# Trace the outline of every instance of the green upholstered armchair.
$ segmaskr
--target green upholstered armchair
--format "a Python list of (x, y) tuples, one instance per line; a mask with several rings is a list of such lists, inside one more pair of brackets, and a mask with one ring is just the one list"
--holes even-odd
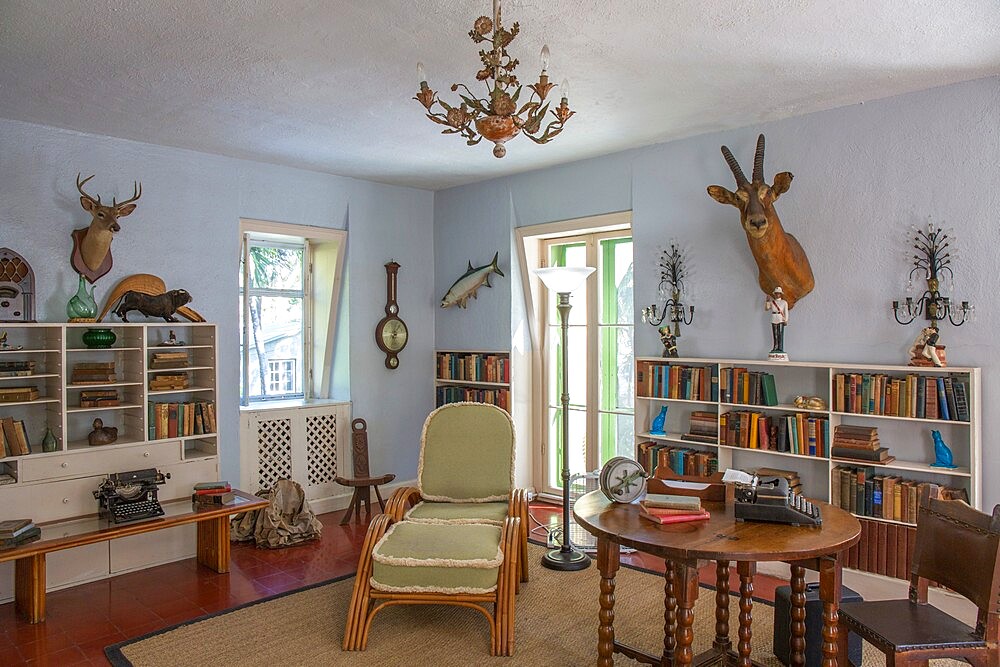
[(476, 524), (502, 525), (507, 517), (520, 518), (520, 582), (528, 581), (527, 548), (528, 520), (527, 490), (514, 488), (515, 439), (513, 423), (507, 411), (492, 405), (479, 403), (453, 403), (436, 409), (426, 419), (423, 428), (418, 473), (418, 486), (397, 489), (388, 501), (385, 512), (397, 521), (404, 520), (423, 523)]
[(343, 641), (344, 650), (365, 650), (374, 615), (388, 606), (399, 604), (450, 604), (479, 610), (490, 622), (492, 655), (510, 656), (513, 652), (515, 596), (521, 581), (527, 581), (527, 498), (524, 490), (513, 489), (514, 433), (510, 416), (498, 407), (476, 403), (457, 403), (438, 408), (428, 416), (423, 428), (417, 487), (398, 489), (389, 500), (385, 512), (372, 519), (362, 548)]

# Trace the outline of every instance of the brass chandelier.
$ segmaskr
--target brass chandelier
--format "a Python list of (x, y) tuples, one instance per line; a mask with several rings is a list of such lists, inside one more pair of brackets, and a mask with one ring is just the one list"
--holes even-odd
[[(493, 155), (501, 159), (506, 153), (505, 143), (521, 133), (536, 143), (543, 145), (562, 132), (565, 122), (576, 113), (569, 109), (567, 97), (567, 81), (561, 83), (561, 103), (551, 111), (554, 118), (543, 129), (542, 124), (550, 110), (546, 97), (555, 84), (550, 83), (547, 70), (550, 50), (546, 44), (541, 51), (541, 71), (537, 83), (528, 86), (532, 92), (531, 97), (518, 108), (522, 87), (514, 73), (519, 61), (509, 56), (507, 47), (519, 33), (519, 24), (515, 22), (509, 31), (502, 26), (500, 0), (493, 0), (493, 18), (482, 16), (477, 19), (469, 35), (476, 44), (489, 43), (493, 47), (479, 52), (483, 68), (477, 72), (476, 79), (485, 82), (488, 95), (484, 98), (476, 97), (466, 85), (457, 83), (450, 86), (453, 93), (463, 88), (466, 94), (458, 93), (462, 103), (455, 107), (437, 98), (435, 91), (429, 88), (422, 63), (417, 65), (420, 89), (414, 98), (425, 107), (429, 119), (446, 127), (442, 134), (459, 134), (467, 139), (467, 145), (476, 145), (483, 139), (494, 143)], [(436, 103), (441, 110), (431, 110)]]

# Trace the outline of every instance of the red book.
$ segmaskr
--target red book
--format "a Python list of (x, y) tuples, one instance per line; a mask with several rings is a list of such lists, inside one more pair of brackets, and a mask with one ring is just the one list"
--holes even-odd
[(679, 515), (684, 516), (689, 516), (697, 512), (690, 509), (669, 508), (655, 507), (647, 507), (640, 501), (640, 511), (642, 513), (658, 517), (667, 516), (675, 516)]
[(168, 408), (168, 430), (167, 437), (173, 438), (178, 436), (178, 427), (177, 404), (169, 404)]
[(666, 524), (700, 521), (706, 520), (710, 518), (710, 512), (703, 510), (701, 512), (676, 515), (670, 515), (660, 516), (649, 514), (640, 509), (640, 516), (655, 523)]
[(195, 490), (195, 495), (212, 495), (225, 493), (232, 491), (231, 486), (227, 484), (223, 487), (212, 488), (208, 489), (201, 489)]

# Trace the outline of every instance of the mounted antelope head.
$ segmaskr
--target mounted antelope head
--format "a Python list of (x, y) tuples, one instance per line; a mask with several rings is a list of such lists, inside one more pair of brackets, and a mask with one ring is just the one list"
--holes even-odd
[(775, 174), (773, 185), (768, 185), (764, 180), (764, 151), (765, 139), (762, 133), (758, 139), (754, 161), (753, 178), (748, 181), (730, 150), (724, 145), (721, 150), (736, 180), (737, 188), (734, 193), (718, 185), (708, 186), (708, 194), (719, 203), (731, 205), (739, 209), (741, 222), (758, 269), (758, 283), (765, 295), (771, 295), (775, 287), (782, 287), (789, 309), (814, 288), (814, 278), (807, 256), (796, 238), (784, 230), (774, 208), (774, 202), (789, 189), (793, 176), (789, 171)]
[(93, 216), (89, 227), (75, 230), (72, 234), (74, 244), (71, 262), (74, 269), (93, 283), (111, 269), (113, 263), (110, 248), (115, 233), (121, 230), (117, 219), (130, 215), (137, 208), (135, 203), (141, 196), (141, 184), (135, 181), (133, 196), (120, 204), (114, 197), (111, 206), (102, 205), (100, 195), (95, 199), (84, 191), (83, 186), (94, 177), (93, 175), (81, 181), (79, 172), (76, 184), (81, 195), (80, 200), (82, 208)]

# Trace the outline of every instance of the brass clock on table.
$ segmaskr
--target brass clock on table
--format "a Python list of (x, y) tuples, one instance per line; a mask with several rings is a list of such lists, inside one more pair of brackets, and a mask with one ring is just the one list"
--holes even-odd
[(408, 340), (408, 331), (406, 325), (398, 316), (399, 307), (397, 301), (397, 276), (400, 265), (393, 260), (385, 265), (387, 276), (387, 291), (385, 311), (386, 315), (377, 325), (375, 331), (375, 340), (378, 347), (386, 354), (385, 365), (388, 369), (396, 369), (399, 364), (398, 354), (405, 346)]

